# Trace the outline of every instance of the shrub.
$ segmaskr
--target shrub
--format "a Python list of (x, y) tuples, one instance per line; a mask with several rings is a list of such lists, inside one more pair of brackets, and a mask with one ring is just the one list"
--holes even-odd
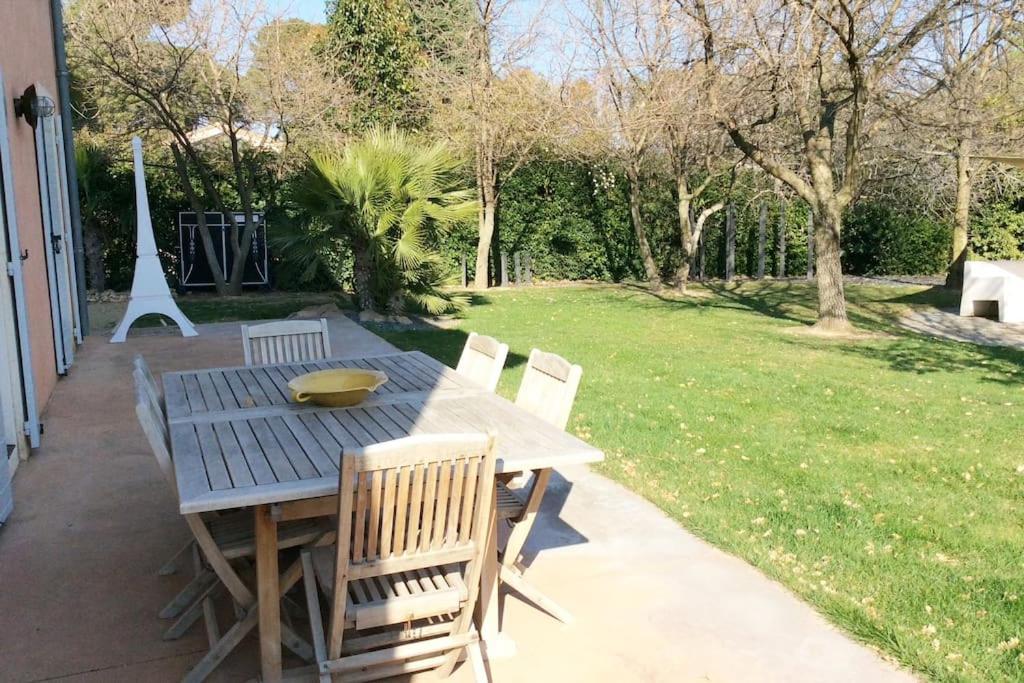
[(925, 274), (941, 273), (947, 268), (952, 248), (951, 227), (923, 216), (898, 211), (888, 205), (877, 202), (860, 202), (845, 216), (843, 242), (843, 272), (870, 275)]

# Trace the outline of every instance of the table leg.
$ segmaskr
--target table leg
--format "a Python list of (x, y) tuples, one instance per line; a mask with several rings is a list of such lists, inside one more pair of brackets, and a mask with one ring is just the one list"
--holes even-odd
[(271, 515), (270, 505), (260, 505), (255, 507), (255, 530), (260, 646), (262, 679), (263, 683), (277, 683), (281, 680), (282, 672), (280, 606), (277, 524)]
[(484, 652), (488, 658), (508, 657), (515, 654), (515, 643), (500, 630), (499, 597), (499, 574), (500, 568), (498, 554), (497, 497), (493, 496), (489, 523), (489, 532), (487, 538), (481, 575), (481, 590), (476, 608), (477, 626), (484, 645)]

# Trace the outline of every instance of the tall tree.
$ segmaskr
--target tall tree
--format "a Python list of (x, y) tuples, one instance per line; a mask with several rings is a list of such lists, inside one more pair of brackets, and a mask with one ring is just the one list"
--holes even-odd
[(914, 56), (914, 69), (904, 86), (914, 106), (899, 108), (918, 133), (918, 144), (928, 153), (943, 151), (953, 158), (952, 171), (953, 201), (953, 246), (946, 287), (961, 288), (967, 254), (973, 183), (978, 162), (974, 157), (987, 151), (998, 153), (1007, 149), (1007, 144), (1014, 136), (1010, 123), (1020, 114), (1019, 103), (1014, 101), (1014, 91), (1022, 85), (1013, 73), (1022, 66), (1015, 62), (1006, 40), (1008, 33), (1020, 24), (1024, 9), (1018, 3), (986, 0), (976, 1), (957, 7), (945, 25), (928, 37), (929, 48)]
[(881, 0), (732, 0), (709, 7), (705, 0), (677, 0), (681, 8), (696, 21), (703, 35), (707, 60), (719, 79), (719, 87), (731, 89), (733, 96), (719, 101), (716, 116), (734, 144), (745, 156), (788, 186), (813, 209), (815, 224), (819, 330), (842, 331), (849, 328), (840, 258), (843, 215), (860, 190), (869, 143), (884, 121), (894, 78), (925, 39), (949, 20), (950, 11), (961, 0), (938, 0), (911, 4)]
[[(420, 0), (414, 3), (422, 34), (431, 36), (428, 65), (423, 74), (425, 91), (429, 93), (432, 130), (472, 152), (479, 207), (474, 288), (483, 289), (490, 285), (490, 253), (498, 228), (498, 209), (504, 184), (553, 134), (552, 127), (557, 118), (557, 94), (548, 81), (523, 66), (527, 56), (533, 53), (537, 44), (539, 15), (523, 24), (513, 0)], [(441, 12), (438, 7), (455, 7), (458, 12)]]
[(423, 110), (418, 104), (417, 71), (423, 64), (425, 56), (414, 24), (415, 20), (409, 0), (329, 0), (327, 7), (327, 27), (323, 49), (336, 74), (350, 84), (355, 94), (351, 123), (357, 130), (379, 125), (415, 128), (423, 123)]
[(708, 220), (727, 205), (724, 199), (701, 204), (702, 198), (716, 181), (735, 171), (738, 155), (731, 150), (721, 129), (717, 126), (706, 103), (709, 98), (708, 89), (715, 86), (714, 80), (707, 77), (707, 70), (698, 62), (685, 60), (668, 74), (662, 96), (666, 105), (660, 110), (661, 126), (674, 179), (681, 250), (680, 262), (676, 272), (676, 286), (680, 291), (684, 291), (695, 268), (699, 243)]
[(126, 232), (126, 226), (131, 225), (131, 185), (127, 178), (117, 173), (110, 157), (102, 146), (80, 136), (75, 145), (75, 159), (80, 195), (84, 248), (89, 289), (99, 291), (106, 289), (106, 270), (105, 247), (111, 237), (120, 232)]
[(645, 161), (658, 135), (660, 109), (666, 105), (661, 95), (667, 70), (672, 67), (673, 31), (668, 18), (669, 0), (590, 0), (586, 5), (586, 14), (577, 21), (584, 40), (592, 53), (594, 78), (599, 85), (597, 109), (609, 112), (594, 119), (606, 125), (610, 151), (616, 151), (622, 161), (629, 184), (628, 192), (630, 216), (646, 277), (651, 287), (658, 290), (662, 285), (661, 275), (650, 245), (642, 209), (641, 194)]

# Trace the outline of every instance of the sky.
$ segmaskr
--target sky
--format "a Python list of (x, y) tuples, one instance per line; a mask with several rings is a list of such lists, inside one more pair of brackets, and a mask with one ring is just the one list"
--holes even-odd
[(268, 10), (272, 13), (299, 18), (309, 22), (323, 23), (325, 19), (326, 0), (266, 0)]
[[(538, 71), (549, 75), (560, 72), (565, 52), (571, 52), (572, 39), (568, 38), (569, 19), (565, 8), (574, 4), (575, 0), (563, 3), (546, 0), (518, 0), (513, 6), (515, 12), (513, 22), (525, 26), (530, 24), (533, 19), (539, 16), (543, 17), (541, 31), (545, 36), (531, 53), (526, 56), (524, 63)], [(325, 23), (327, 0), (263, 0), (269, 14), (296, 18), (315, 23)]]

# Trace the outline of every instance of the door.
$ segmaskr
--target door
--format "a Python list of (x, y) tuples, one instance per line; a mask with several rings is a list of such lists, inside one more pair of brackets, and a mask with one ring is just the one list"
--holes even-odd
[[(65, 375), (73, 362), (78, 324), (77, 299), (74, 295), (74, 264), (66, 186), (66, 171), (64, 167), (58, 116), (39, 118), (35, 131), (37, 165), (44, 233), (46, 240), (46, 256), (57, 371)], [(45, 89), (36, 84), (36, 91), (41, 96), (49, 96)]]
[[(14, 428), (5, 428), (5, 439), (21, 441), (21, 433), (28, 437), (28, 446), (38, 447), (41, 429), (36, 403), (29, 336), (28, 316), (22, 269), (22, 252), (19, 241), (8, 130), (8, 109), (9, 97), (0, 69), (0, 258), (5, 267), (0, 273), (6, 276), (0, 282), (0, 345), (4, 346), (0, 358), (0, 395), (5, 395), (2, 419), (10, 421)], [(24, 446), (19, 446), (14, 453), (17, 457)]]

